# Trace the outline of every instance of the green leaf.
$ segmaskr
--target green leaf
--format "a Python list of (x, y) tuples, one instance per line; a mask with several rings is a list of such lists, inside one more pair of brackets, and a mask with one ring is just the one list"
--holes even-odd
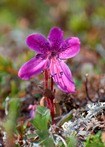
[(77, 143), (77, 140), (75, 136), (69, 136), (71, 137), (67, 138), (67, 143), (69, 147), (76, 147)]
[(88, 137), (85, 143), (85, 147), (105, 147), (105, 146), (101, 139), (101, 132), (99, 132), (95, 135), (92, 135)]
[(50, 112), (49, 109), (46, 108), (41, 106), (38, 106), (36, 110), (35, 118), (31, 121), (34, 126), (37, 130), (47, 130), (48, 128), (48, 124), (51, 120)]
[(37, 137), (37, 134), (27, 134), (27, 138), (30, 139)]
[(41, 145), (43, 145), (47, 147), (51, 146), (49, 147), (54, 147), (53, 139), (52, 138), (49, 133), (48, 126), (51, 120), (50, 110), (45, 107), (39, 106), (38, 106), (36, 110), (35, 117), (32, 121), (31, 121), (35, 128), (37, 129), (36, 132), (39, 137), (40, 142), (38, 143)]
[(48, 146), (53, 147), (54, 147), (53, 139), (52, 138), (49, 134), (49, 131), (47, 130), (43, 130), (41, 131), (37, 131), (37, 133), (39, 136), (40, 140), (39, 144), (42, 145), (46, 146), (44, 147), (50, 147)]
[(19, 114), (19, 110), (20, 102), (18, 98), (12, 98), (10, 101), (9, 106), (9, 110), (8, 114), (7, 119), (4, 124), (4, 127), (7, 133), (11, 135), (11, 133), (12, 135), (14, 131), (15, 131), (17, 123), (16, 125), (17, 121), (17, 119)]

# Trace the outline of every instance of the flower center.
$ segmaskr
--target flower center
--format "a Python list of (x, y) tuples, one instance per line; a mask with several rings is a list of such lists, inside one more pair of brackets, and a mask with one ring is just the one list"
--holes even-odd
[(51, 57), (52, 57), (56, 56), (56, 52), (51, 52)]
[(48, 58), (50, 59), (59, 57), (58, 56), (58, 55), (56, 51), (53, 51), (48, 53)]

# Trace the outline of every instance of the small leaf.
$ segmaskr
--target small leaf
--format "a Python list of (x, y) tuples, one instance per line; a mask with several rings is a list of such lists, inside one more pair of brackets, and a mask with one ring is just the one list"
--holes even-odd
[(37, 130), (47, 130), (48, 128), (48, 124), (51, 120), (50, 112), (49, 109), (46, 108), (41, 106), (38, 106), (36, 110), (35, 118), (31, 121), (33, 125), (34, 125)]
[(71, 137), (67, 138), (67, 142), (68, 146), (72, 147), (76, 147), (77, 145), (77, 140), (75, 136), (69, 136)]
[(52, 138), (49, 134), (48, 130), (45, 130), (41, 131), (37, 131), (37, 135), (38, 134), (40, 139), (40, 143), (39, 144), (43, 146), (44, 145), (46, 147), (50, 147), (48, 146), (53, 147), (54, 147), (53, 139)]
[(30, 139), (37, 137), (37, 134), (27, 134), (27, 138)]
[(92, 135), (88, 137), (85, 143), (85, 147), (105, 147), (105, 146), (101, 139), (101, 132), (99, 132), (95, 135)]

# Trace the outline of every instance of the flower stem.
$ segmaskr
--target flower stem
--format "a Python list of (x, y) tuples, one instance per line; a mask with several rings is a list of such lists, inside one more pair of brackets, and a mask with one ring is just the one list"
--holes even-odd
[(51, 115), (52, 119), (52, 123), (54, 120), (54, 104), (52, 100), (46, 97), (47, 107), (48, 109), (49, 107)]
[(48, 89), (48, 81), (49, 77), (48, 70), (45, 70), (44, 73), (44, 89)]
[(52, 119), (52, 123), (54, 123), (54, 108), (55, 106), (53, 102), (54, 97), (53, 93), (54, 95), (53, 91), (54, 93), (53, 87), (54, 83), (53, 85), (53, 79), (51, 76), (50, 81), (50, 89), (48, 86), (49, 76), (49, 72), (47, 68), (44, 72), (44, 97), (45, 99), (44, 100), (46, 104), (45, 105), (49, 110), (50, 108), (50, 111)]
[(53, 91), (53, 87), (54, 83), (53, 82), (53, 78), (51, 76), (51, 91)]

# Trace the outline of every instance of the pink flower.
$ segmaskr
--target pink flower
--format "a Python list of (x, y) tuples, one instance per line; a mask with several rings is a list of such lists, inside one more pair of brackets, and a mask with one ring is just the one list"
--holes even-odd
[(49, 70), (50, 75), (61, 90), (68, 93), (73, 92), (75, 92), (75, 86), (71, 72), (69, 68), (65, 63), (64, 60), (69, 58), (73, 57), (79, 53), (80, 49), (80, 43), (79, 38), (75, 37), (71, 37), (65, 40), (63, 38), (63, 32), (60, 28), (56, 27), (53, 27), (50, 31), (49, 35), (48, 35), (47, 39), (41, 34), (35, 33), (37, 34), (32, 34), (27, 37), (26, 42), (29, 48), (37, 52), (37, 55), (23, 65), (20, 69), (18, 73), (18, 76), (23, 79), (26, 80), (30, 79), (33, 75), (35, 75), (39, 74), (45, 70)]

